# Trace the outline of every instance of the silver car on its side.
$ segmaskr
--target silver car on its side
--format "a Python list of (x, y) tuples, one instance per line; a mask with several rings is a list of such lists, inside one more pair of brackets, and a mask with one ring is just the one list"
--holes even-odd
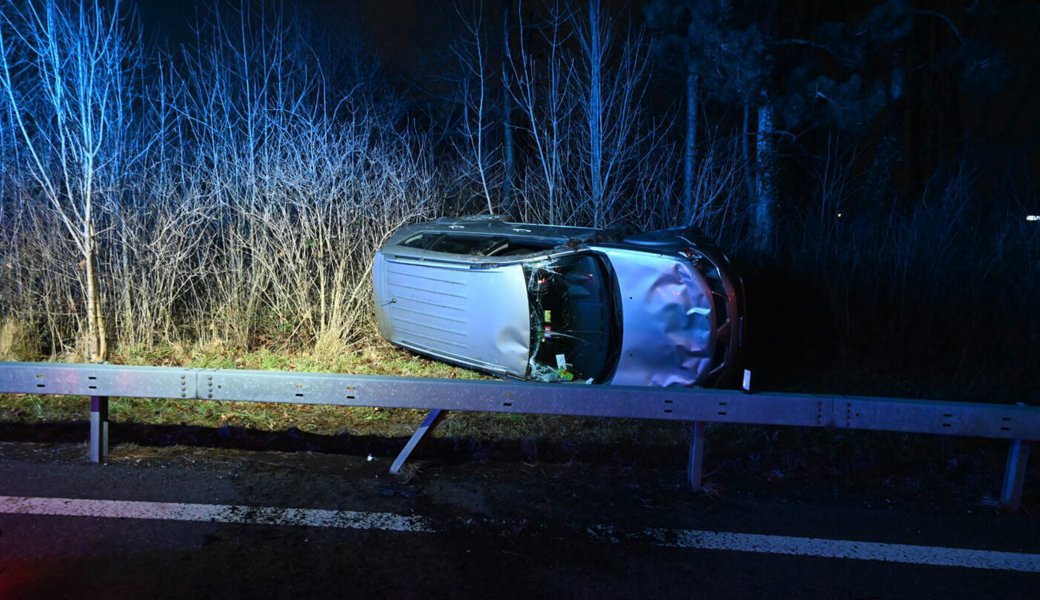
[(737, 373), (743, 339), (744, 302), (742, 285), (724, 254), (692, 229), (682, 228), (632, 234), (609, 230), (514, 223), (490, 216), (440, 219), (400, 228), (376, 253), (373, 266), (374, 296), (379, 332), (392, 343), (430, 357), (504, 377), (534, 380), (657, 386), (723, 385)]

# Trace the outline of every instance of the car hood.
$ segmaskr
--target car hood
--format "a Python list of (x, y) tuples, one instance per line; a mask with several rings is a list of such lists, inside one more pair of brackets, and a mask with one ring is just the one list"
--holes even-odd
[(622, 344), (618, 363), (610, 384), (651, 386), (694, 385), (706, 375), (711, 367), (714, 329), (714, 314), (710, 289), (705, 281), (690, 263), (678, 257), (623, 249), (595, 248), (609, 258), (617, 280), (622, 310)]
[(393, 343), (452, 362), (501, 374), (523, 377), (526, 373), (530, 344), (530, 318), (526, 283), (521, 265), (511, 265), (482, 268), (425, 260), (392, 257), (377, 253), (374, 268), (374, 296), (380, 334)]

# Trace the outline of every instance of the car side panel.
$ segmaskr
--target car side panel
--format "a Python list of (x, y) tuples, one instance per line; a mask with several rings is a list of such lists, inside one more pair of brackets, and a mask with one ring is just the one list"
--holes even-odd
[(485, 268), (471, 268), (467, 265), (392, 257), (377, 252), (374, 267), (375, 298), (380, 333), (391, 342), (448, 361), (498, 374), (522, 377), (526, 374), (530, 347), (530, 318), (524, 274), (519, 264)]

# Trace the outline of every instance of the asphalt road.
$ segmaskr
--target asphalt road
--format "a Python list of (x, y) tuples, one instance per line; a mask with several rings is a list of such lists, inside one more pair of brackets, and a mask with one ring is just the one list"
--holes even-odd
[[(719, 488), (709, 495), (690, 495), (678, 469), (578, 464), (420, 461), (406, 484), (385, 474), (392, 458), (197, 448), (116, 446), (107, 465), (88, 464), (84, 445), (0, 443), (0, 598), (310, 598), (314, 597), (463, 598), (1035, 598), (1040, 595), (1040, 516), (1033, 511), (1011, 515), (968, 501), (939, 506), (827, 488), (765, 484)], [(917, 563), (952, 559), (958, 567)]]

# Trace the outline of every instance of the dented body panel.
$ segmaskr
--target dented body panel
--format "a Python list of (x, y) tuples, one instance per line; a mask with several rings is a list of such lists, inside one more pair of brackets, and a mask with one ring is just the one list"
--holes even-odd
[(694, 385), (710, 371), (713, 351), (714, 315), (710, 289), (690, 263), (677, 257), (626, 249), (600, 248), (610, 260), (614, 270), (621, 300), (623, 329), (620, 354), (612, 384), (665, 386), (674, 385)]

